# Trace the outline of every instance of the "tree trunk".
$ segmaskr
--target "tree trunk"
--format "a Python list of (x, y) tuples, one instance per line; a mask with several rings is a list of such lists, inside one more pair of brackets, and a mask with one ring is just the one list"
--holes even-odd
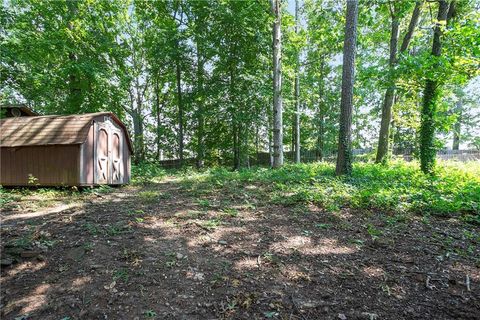
[(240, 142), (240, 123), (238, 118), (239, 114), (239, 110), (237, 110), (236, 105), (237, 104), (235, 99), (236, 95), (235, 88), (235, 75), (236, 67), (234, 64), (234, 58), (236, 50), (235, 45), (231, 50), (230, 62), (229, 79), (229, 97), (231, 106), (230, 110), (232, 121), (232, 131), (233, 153), (233, 169), (236, 170), (240, 169), (241, 163), (240, 155), (241, 149)]
[(462, 115), (463, 111), (463, 105), (462, 100), (460, 97), (456, 105), (456, 110), (457, 118), (453, 128), (453, 140), (452, 149), (454, 150), (458, 150), (460, 149), (461, 131)]
[(196, 97), (197, 111), (197, 155), (196, 164), (197, 168), (203, 168), (204, 164), (205, 147), (204, 142), (204, 110), (203, 103), (204, 105), (203, 92), (203, 85), (204, 61), (199, 48), (198, 39), (196, 45), (197, 51), (197, 93)]
[[(71, 65), (68, 83), (69, 89), (69, 95), (67, 99), (67, 105), (68, 107), (67, 112), (73, 114), (81, 112), (82, 98), (82, 92), (80, 84), (80, 80), (77, 74), (75, 67), (77, 63), (77, 56), (74, 51), (69, 51), (68, 56)], [(78, 10), (78, 5), (77, 1), (72, 0), (68, 0), (67, 5), (70, 17), (67, 26), (70, 32), (75, 32), (73, 22), (77, 17), (76, 17)], [(74, 45), (72, 42), (72, 48)]]
[[(435, 163), (436, 149), (434, 145), (435, 127), (434, 119), (436, 112), (439, 94), (438, 81), (435, 79), (427, 79), (424, 91), (421, 114), (420, 137), (420, 152), (421, 168), (424, 173), (432, 174)], [(448, 3), (444, 0), (439, 0), (439, 6), (437, 18), (437, 22), (434, 28), (433, 42), (431, 55), (437, 57), (441, 55), (441, 37), (443, 33), (441, 24), (446, 22), (449, 9)]]
[(134, 108), (132, 108), (131, 116), (133, 121), (134, 131), (135, 156), (134, 158), (136, 165), (144, 160), (144, 144), (143, 123), (141, 115), (138, 109)]
[[(389, 86), (386, 90), (382, 106), (382, 113), (377, 152), (376, 157), (376, 163), (380, 163), (385, 161), (388, 154), (389, 146), (389, 137), (390, 125), (392, 117), (392, 108), (394, 103), (395, 91), (395, 79), (391, 77)], [(395, 12), (392, 12), (392, 17), (390, 41), (390, 48), (389, 69), (390, 77), (397, 60), (397, 51), (399, 32), (399, 20)], [(400, 50), (400, 54), (406, 51), (411, 40), (419, 19), (422, 5), (423, 5), (423, 1), (417, 1), (416, 5), (412, 14), (408, 29), (403, 40)], [(392, 8), (395, 8), (394, 3)]]
[(140, 82), (138, 76), (136, 76), (134, 84), (136, 96), (131, 93), (131, 114), (133, 119), (134, 129), (135, 156), (135, 162), (137, 163), (141, 162), (145, 160), (145, 155), (144, 132), (144, 127), (142, 115), (143, 103), (143, 97)]
[(273, 168), (278, 168), (282, 166), (284, 161), (283, 156), (283, 122), (282, 118), (283, 114), (282, 103), (282, 78), (281, 55), (281, 0), (273, 0), (273, 4), (272, 9), (274, 14), (273, 33)]
[(238, 155), (239, 159), (239, 167), (249, 168), (250, 166), (249, 160), (248, 145), (249, 140), (248, 129), (248, 124), (240, 124), (239, 127), (239, 135), (238, 139), (239, 149)]
[(258, 123), (256, 123), (255, 128), (255, 145), (256, 163), (254, 164), (258, 165), (258, 161), (260, 149), (260, 140), (259, 127)]
[(272, 125), (273, 121), (272, 117), (273, 113), (273, 104), (268, 101), (267, 120), (267, 124), (268, 144), (268, 148), (269, 156), (270, 164), (269, 162), (270, 167), (273, 167), (273, 158), (274, 160), (273, 153), (273, 134)]
[[(299, 58), (297, 55), (296, 59), (295, 82), (295, 89), (294, 87), (295, 95), (295, 100), (294, 133), (294, 138), (295, 138), (294, 142), (295, 158), (294, 156), (295, 163), (301, 163), (300, 148), (300, 96), (299, 65)], [(295, 0), (295, 31), (298, 35), (299, 15), (299, 7), (298, 0)]]
[[(388, 153), (389, 133), (389, 128), (392, 116), (392, 106), (394, 101), (395, 91), (395, 84), (392, 78), (390, 80), (389, 86), (386, 91), (382, 107), (382, 111), (381, 124), (376, 160), (377, 163), (384, 161)], [(399, 30), (399, 20), (394, 11), (392, 13), (391, 31), (390, 40), (389, 74), (389, 79), (396, 61)]]
[(408, 48), (419, 20), (421, 11), (424, 2), (425, 1), (421, 0), (416, 2), (416, 5), (412, 14), (412, 16), (410, 20), (407, 32), (404, 37), (402, 43), (400, 50), (400, 53), (405, 53)]
[(236, 120), (234, 120), (234, 123), (232, 127), (233, 151), (233, 169), (236, 170), (240, 169), (240, 157), (239, 134), (239, 130), (238, 125)]
[(355, 66), (356, 36), (357, 30), (358, 8), (358, 0), (347, 0), (347, 6), (345, 32), (343, 55), (342, 86), (341, 98), (338, 149), (336, 168), (336, 175), (350, 174), (352, 169), (351, 133), (352, 117), (354, 80)]
[(160, 161), (161, 159), (160, 135), (160, 130), (161, 132), (160, 125), (160, 104), (159, 89), (159, 85), (158, 80), (157, 78), (155, 88), (155, 92), (156, 100), (155, 98), (156, 108), (156, 135), (157, 133), (156, 140), (156, 159)]
[(179, 61), (177, 59), (176, 64), (176, 82), (177, 90), (178, 112), (178, 116), (179, 130), (178, 139), (179, 147), (178, 154), (179, 158), (180, 166), (183, 166), (184, 141), (183, 114), (184, 113), (183, 106), (182, 96), (181, 83), (181, 70)]
[(324, 83), (323, 79), (324, 75), (324, 68), (325, 62), (322, 58), (320, 65), (320, 70), (318, 82), (318, 90), (319, 96), (317, 114), (317, 119), (318, 125), (317, 132), (316, 155), (316, 161), (322, 161), (324, 156), (324, 143), (325, 125), (325, 121), (324, 98)]
[[(320, 97), (318, 109), (318, 122), (317, 143), (317, 154), (316, 158), (317, 160), (322, 161), (324, 156), (324, 137), (325, 131), (324, 120), (325, 122), (324, 115), (325, 117), (324, 111), (323, 104)], [(321, 96), (323, 93), (323, 81), (319, 84), (320, 88), (319, 91)]]

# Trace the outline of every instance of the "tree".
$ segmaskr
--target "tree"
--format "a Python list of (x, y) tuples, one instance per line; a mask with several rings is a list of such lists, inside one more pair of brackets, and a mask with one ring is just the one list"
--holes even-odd
[(347, 2), (344, 47), (343, 53), (342, 88), (341, 92), (340, 115), (337, 162), (336, 165), (336, 175), (350, 174), (352, 169), (351, 133), (352, 118), (355, 63), (356, 40), (358, 11), (358, 0), (348, 0)]
[[(421, 168), (423, 172), (429, 174), (433, 173), (435, 163), (436, 149), (434, 144), (435, 130), (435, 124), (434, 119), (436, 112), (440, 91), (438, 79), (430, 78), (426, 80), (425, 88), (423, 94), (423, 98), (421, 114), (420, 141), (420, 154)], [(454, 12), (454, 1), (450, 4), (445, 0), (439, 0), (439, 5), (436, 24), (435, 22), (433, 41), (431, 54), (433, 58), (440, 57), (442, 46), (442, 39), (443, 31), (447, 23), (447, 15), (449, 11), (449, 6), (452, 13)]]
[(8, 95), (7, 100), (18, 103), (26, 103), (37, 111), (44, 113), (68, 114), (106, 110), (113, 111), (123, 118), (121, 102), (127, 95), (114, 79), (118, 67), (117, 60), (122, 54), (122, 49), (116, 40), (120, 35), (125, 21), (124, 16), (127, 9), (126, 3), (118, 1), (103, 3), (90, 3), (79, 1), (58, 1), (50, 2), (34, 0), (2, 1), (0, 12), (2, 19), (1, 37), (0, 90)]
[(456, 116), (456, 120), (454, 125), (453, 128), (453, 138), (452, 149), (455, 150), (459, 150), (460, 148), (461, 136), (461, 130), (463, 118), (463, 95), (460, 91), (457, 95), (457, 100), (454, 111)]
[(302, 114), (302, 147), (311, 150), (315, 150), (315, 158), (322, 161), (325, 156), (337, 149), (339, 108), (333, 107), (340, 104), (341, 68), (336, 61), (336, 57), (341, 54), (344, 28), (342, 7), (337, 1), (323, 0), (319, 1), (305, 0), (302, 8), (305, 15), (305, 51), (304, 58), (301, 64), (303, 71), (300, 81), (301, 91), (301, 99), (304, 103), (306, 112)]
[[(397, 63), (397, 51), (400, 19), (398, 7), (403, 3), (395, 2), (389, 2), (391, 21), (390, 48), (389, 63), (389, 79), (390, 77), (389, 85), (385, 92), (382, 108), (381, 124), (378, 141), (378, 145), (376, 158), (376, 162), (379, 163), (384, 161), (388, 153), (389, 140), (390, 134), (390, 124), (392, 116), (392, 107), (394, 103), (396, 89), (393, 74), (394, 68)], [(411, 17), (409, 25), (400, 48), (400, 54), (405, 53), (408, 47), (413, 35), (419, 19), (423, 2), (423, 1), (417, 1)]]
[[(433, 10), (419, 10), (421, 1), (397, 0), (370, 1), (371, 5), (358, 7), (358, 23), (363, 32), (358, 32), (355, 51), (355, 83), (351, 121), (339, 121), (342, 106), (349, 101), (342, 92), (342, 73), (346, 71), (340, 59), (345, 28), (345, 2), (333, 0), (298, 0), (296, 14), (290, 13), (280, 0), (269, 3), (256, 0), (224, 1), (169, 0), (88, 2), (76, 1), (4, 0), (0, 6), (0, 95), (1, 103), (26, 103), (35, 110), (47, 114), (65, 114), (104, 111), (115, 112), (126, 124), (134, 141), (136, 161), (152, 161), (181, 158), (198, 166), (227, 165), (237, 169), (256, 163), (269, 162), (263, 153), (269, 151), (272, 167), (279, 165), (285, 141), (291, 141), (296, 162), (301, 147), (308, 158), (310, 150), (315, 151), (311, 160), (328, 160), (338, 148), (340, 129), (345, 136), (346, 124), (351, 132), (347, 142), (353, 148), (373, 148), (379, 140), (379, 150), (406, 148), (418, 153), (422, 97), (422, 91), (428, 79), (435, 80), (440, 88), (434, 119), (436, 147), (444, 146), (455, 132), (461, 132), (460, 146), (470, 146), (478, 134), (478, 100), (469, 93), (462, 99), (462, 112), (456, 109), (456, 89), (476, 90), (475, 85), (468, 89), (467, 82), (478, 83), (480, 47), (478, 41), (480, 11), (476, 2), (458, 1), (455, 19), (449, 21), (442, 43), (442, 56), (432, 56), (432, 18), (429, 13), (437, 10), (438, 1), (423, 1)], [(391, 137), (383, 147), (378, 134), (379, 126), (383, 137)], [(379, 109), (384, 109), (380, 126)]]
[[(295, 104), (294, 127), (294, 141), (295, 163), (301, 163), (300, 148), (300, 87), (299, 72), (300, 74), (299, 65), (300, 61), (299, 60), (299, 55), (297, 51), (295, 70), (294, 98)], [(295, 32), (298, 36), (299, 28), (299, 1), (295, 0)]]
[(283, 122), (282, 117), (283, 113), (282, 102), (282, 71), (281, 48), (282, 44), (281, 29), (281, 0), (272, 0), (271, 5), (272, 12), (274, 16), (273, 29), (272, 27), (273, 39), (273, 168), (280, 168), (283, 164)]

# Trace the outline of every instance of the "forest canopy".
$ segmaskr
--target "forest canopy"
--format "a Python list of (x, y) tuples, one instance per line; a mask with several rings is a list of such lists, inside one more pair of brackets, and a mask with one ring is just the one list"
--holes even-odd
[[(175, 0), (165, 1), (68, 1), (6, 0), (1, 5), (0, 95), (2, 104), (24, 103), (42, 114), (70, 114), (103, 111), (115, 112), (129, 127), (135, 143), (135, 160), (195, 159), (197, 165), (228, 165), (237, 168), (249, 166), (259, 153), (273, 151), (276, 128), (274, 103), (280, 102), (283, 113), (281, 138), (284, 151), (310, 150), (319, 159), (337, 152), (342, 84), (342, 69), (347, 1), (330, 0), (278, 1)], [(480, 25), (480, 10), (478, 1), (405, 1), (372, 0), (358, 2), (351, 138), (351, 149), (372, 149), (380, 163), (392, 153), (412, 152), (418, 155), (421, 147), (434, 153), (441, 148), (480, 149), (479, 115)], [(281, 73), (277, 88), (273, 83), (275, 76), (275, 48)], [(436, 38), (442, 46), (437, 54), (435, 48)], [(426, 162), (432, 155), (425, 152)], [(446, 20), (440, 19), (443, 9)], [(275, 47), (275, 38), (281, 46)]]

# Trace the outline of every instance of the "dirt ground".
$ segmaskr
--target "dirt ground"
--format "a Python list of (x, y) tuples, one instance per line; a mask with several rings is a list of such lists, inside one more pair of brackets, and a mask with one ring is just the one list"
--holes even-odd
[(279, 206), (263, 200), (266, 190), (255, 184), (240, 185), (234, 190), (208, 189), (181, 183), (172, 177), (160, 183), (119, 188), (108, 194), (91, 194), (67, 205), (57, 202), (43, 209), (31, 209), (25, 200), (12, 203), (2, 213), (1, 319), (8, 319), (348, 319), (480, 319), (480, 244), (479, 228), (452, 220), (343, 209), (336, 212), (328, 212), (312, 205)]

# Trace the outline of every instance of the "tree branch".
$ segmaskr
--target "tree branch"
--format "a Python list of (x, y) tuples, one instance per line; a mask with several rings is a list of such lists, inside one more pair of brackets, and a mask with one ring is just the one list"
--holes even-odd
[(400, 49), (400, 53), (402, 53), (406, 51), (410, 43), (419, 20), (421, 11), (423, 4), (423, 0), (419, 1), (417, 1), (407, 30)]

